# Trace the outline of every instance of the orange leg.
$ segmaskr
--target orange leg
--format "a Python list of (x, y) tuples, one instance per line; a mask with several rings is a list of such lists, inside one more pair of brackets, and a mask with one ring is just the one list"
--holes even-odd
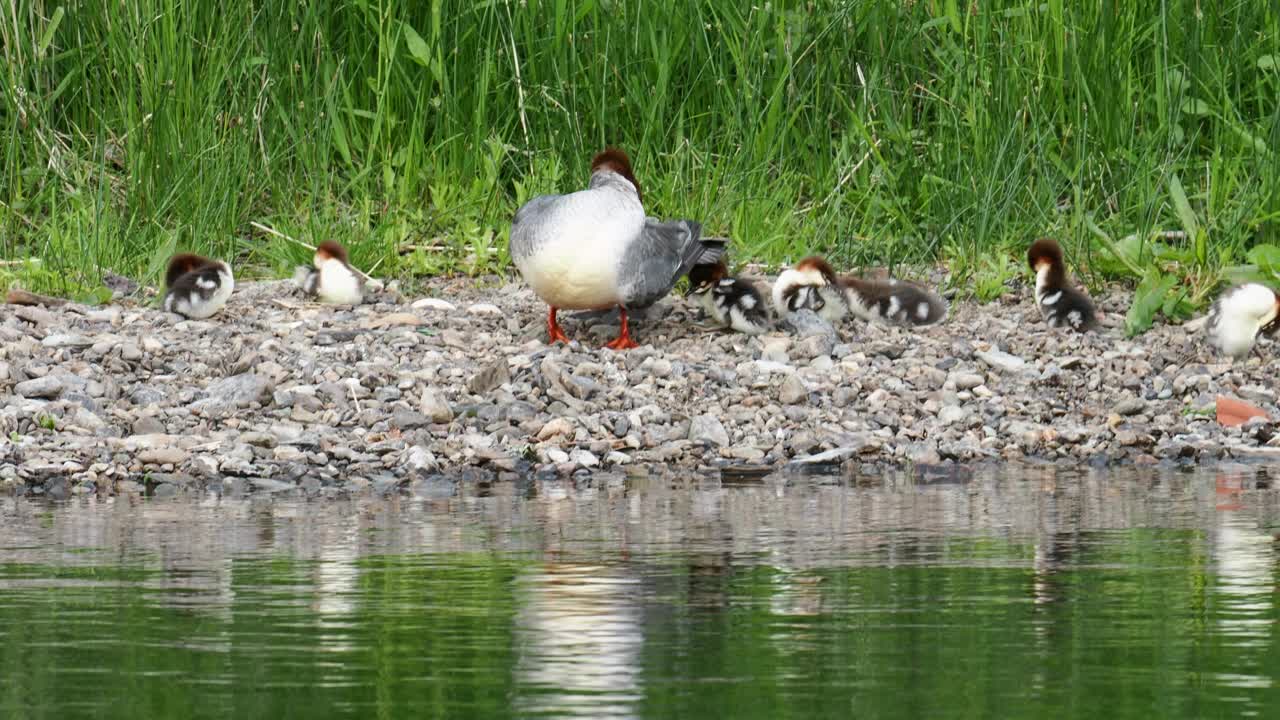
[(551, 305), (549, 313), (548, 322), (549, 343), (554, 343), (558, 341), (568, 344), (570, 341), (558, 324), (557, 319), (557, 308)]
[(639, 347), (639, 344), (634, 341), (629, 335), (627, 314), (625, 308), (619, 306), (621, 322), (621, 331), (618, 337), (604, 346), (614, 350), (621, 350)]

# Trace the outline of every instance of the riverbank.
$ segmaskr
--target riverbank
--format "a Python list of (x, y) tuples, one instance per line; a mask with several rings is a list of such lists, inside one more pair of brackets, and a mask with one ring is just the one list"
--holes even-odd
[(545, 307), (518, 281), (432, 280), (423, 295), (402, 299), (393, 286), (355, 309), (308, 304), (287, 282), (246, 283), (212, 321), (189, 321), (140, 304), (0, 308), (0, 491), (49, 494), (244, 489), (325, 493), (450, 484), (458, 475), (484, 480), (658, 467), (692, 471), (729, 467), (901, 467), (1020, 461), (1072, 463), (1177, 462), (1280, 456), (1270, 422), (1225, 428), (1213, 418), (1217, 395), (1240, 398), (1279, 418), (1270, 343), (1263, 346), (1267, 360), (1225, 363), (1182, 327), (1162, 326), (1129, 341), (1119, 326), (1130, 296), (1118, 289), (1099, 299), (1108, 328), (1086, 336), (1048, 331), (1023, 287), (986, 306), (958, 301), (943, 325), (917, 330), (849, 322), (838, 329), (809, 325), (806, 335), (782, 331), (756, 338), (706, 330), (693, 303), (672, 295), (632, 324), (641, 348), (619, 354), (599, 347), (617, 333), (616, 314), (561, 315), (573, 346), (545, 345)]

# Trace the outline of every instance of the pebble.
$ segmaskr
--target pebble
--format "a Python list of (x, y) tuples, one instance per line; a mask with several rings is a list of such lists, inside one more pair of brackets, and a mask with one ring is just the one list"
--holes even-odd
[(1131, 416), (1143, 412), (1146, 408), (1147, 402), (1139, 398), (1129, 398), (1116, 405), (1114, 411), (1121, 416)]
[(468, 388), (471, 393), (479, 395), (485, 394), (497, 388), (511, 380), (508, 363), (505, 358), (498, 358), (482, 368), (479, 372), (472, 376), (468, 384)]
[(779, 401), (786, 405), (795, 405), (808, 399), (808, 392), (803, 381), (797, 375), (793, 374), (787, 377), (783, 382), (780, 388), (779, 395)]
[(442, 424), (451, 422), (455, 416), (451, 407), (440, 393), (430, 389), (424, 389), (420, 397), (419, 407), (423, 415), (433, 423)]
[(1025, 368), (1027, 363), (1023, 358), (1016, 356), (1000, 350), (992, 350), (988, 351), (979, 351), (974, 354), (992, 367), (1002, 371), (1011, 373), (1018, 372)]
[(411, 303), (410, 307), (415, 310), (422, 309), (427, 309), (444, 312), (448, 312), (456, 310), (456, 306), (450, 302), (437, 298), (422, 298)]
[(720, 419), (713, 415), (705, 414), (692, 417), (689, 427), (687, 439), (694, 443), (710, 444), (723, 447), (728, 445), (730, 441), (728, 433)]
[(35, 398), (52, 399), (57, 397), (64, 391), (64, 384), (59, 378), (51, 376), (46, 376), (19, 382), (13, 388), (16, 394), (25, 398)]
[(174, 447), (169, 447), (144, 450), (138, 454), (139, 461), (146, 464), (165, 465), (163, 464), (179, 465), (185, 462), (191, 456), (189, 451)]

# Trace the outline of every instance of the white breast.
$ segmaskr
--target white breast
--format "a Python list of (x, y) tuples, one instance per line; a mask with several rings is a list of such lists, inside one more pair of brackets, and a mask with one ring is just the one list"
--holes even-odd
[(718, 324), (724, 324), (726, 321), (724, 312), (717, 301), (714, 290), (710, 290), (700, 294), (700, 300), (701, 304), (708, 316)]
[(537, 235), (531, 242), (534, 250), (526, 256), (513, 258), (520, 273), (540, 298), (554, 307), (570, 309), (592, 309), (609, 307), (621, 302), (618, 269), (620, 261), (629, 245), (640, 237), (645, 220), (644, 209), (634, 196), (608, 187), (574, 193), (563, 197), (542, 216), (531, 220), (529, 231)]
[(350, 269), (341, 262), (335, 259), (323, 261), (319, 268), (319, 277), (316, 290), (318, 296), (321, 301), (334, 304), (357, 305), (362, 302), (362, 290), (360, 280)]

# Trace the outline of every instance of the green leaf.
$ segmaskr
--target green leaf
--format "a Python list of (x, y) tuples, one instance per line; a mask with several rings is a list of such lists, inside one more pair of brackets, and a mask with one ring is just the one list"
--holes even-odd
[(1183, 113), (1196, 116), (1206, 116), (1212, 113), (1208, 104), (1198, 98), (1187, 97), (1182, 101), (1181, 109)]
[(37, 52), (37, 57), (43, 57), (48, 48), (52, 42), (53, 36), (60, 24), (65, 14), (64, 8), (60, 5), (54, 12), (46, 28), (39, 41)]
[(962, 31), (959, 9), (956, 0), (946, 0), (945, 5), (945, 11), (951, 26), (952, 30), (958, 33)]
[(1271, 54), (1260, 56), (1256, 62), (1257, 69), (1268, 70), (1274, 69), (1277, 65), (1277, 60), (1275, 55)]
[(430, 53), (428, 45), (420, 35), (407, 23), (403, 23), (403, 30), (407, 47), (412, 58), (419, 64), (425, 67), (430, 64)]
[(1139, 276), (1143, 265), (1142, 260), (1146, 247), (1141, 236), (1135, 234), (1131, 234), (1114, 243), (1104, 236), (1099, 236), (1103, 241), (1103, 247), (1108, 251), (1095, 257), (1094, 262), (1097, 269), (1111, 276)]
[(1175, 211), (1188, 238), (1195, 238), (1198, 230), (1198, 221), (1191, 207), (1182, 185), (1177, 175), (1171, 175), (1169, 179), (1169, 189)]
[(1269, 244), (1261, 244), (1252, 248), (1247, 254), (1248, 261), (1266, 271), (1272, 271), (1280, 268), (1280, 247)]
[(1178, 282), (1177, 277), (1160, 273), (1157, 269), (1151, 268), (1137, 288), (1132, 303), (1126, 317), (1126, 333), (1130, 337), (1143, 333), (1152, 326), (1155, 316), (1163, 306), (1166, 295)]
[(100, 286), (95, 288), (82, 290), (74, 294), (74, 299), (84, 304), (93, 305), (101, 305), (109, 302), (112, 298), (112, 291), (105, 287)]

